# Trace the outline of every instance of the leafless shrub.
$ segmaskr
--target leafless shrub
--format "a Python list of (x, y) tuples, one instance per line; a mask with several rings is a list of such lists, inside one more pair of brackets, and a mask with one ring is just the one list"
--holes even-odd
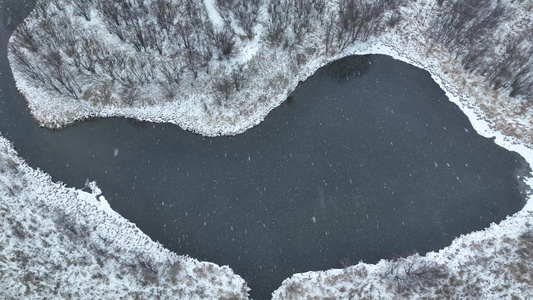
[(124, 86), (120, 94), (122, 101), (126, 104), (132, 107), (134, 103), (138, 101), (140, 97), (140, 93), (137, 87), (133, 86)]
[(305, 290), (302, 282), (291, 281), (290, 283), (286, 285), (286, 288), (287, 296), (291, 299), (295, 297), (300, 297), (304, 296), (304, 292)]
[(17, 238), (23, 239), (26, 238), (27, 234), (27, 233), (24, 227), (20, 222), (16, 221), (14, 225), (12, 227), (13, 232)]
[(56, 215), (55, 216), (55, 220), (58, 225), (64, 228), (69, 232), (74, 235), (77, 236), (79, 235), (78, 228), (78, 227), (74, 218), (70, 215), (58, 209), (56, 210), (55, 211)]
[(171, 261), (170, 260), (167, 264), (167, 269), (166, 273), (171, 282), (175, 285), (177, 282), (177, 278), (183, 268), (180, 261), (176, 259), (177, 260)]
[(398, 272), (402, 262), (400, 259), (401, 258), (398, 258), (390, 260), (384, 273), (386, 275), (396, 275)]
[(387, 26), (391, 28), (394, 27), (401, 22), (402, 18), (401, 14), (397, 11), (394, 11), (388, 18), (386, 22)]
[(522, 232), (520, 236), (521, 239), (525, 239), (528, 240), (533, 239), (533, 227), (529, 227), (529, 228)]
[(234, 89), (233, 83), (230, 79), (226, 78), (222, 78), (218, 80), (217, 81), (214, 86), (215, 92), (217, 96), (216, 98), (218, 102), (219, 106), (223, 104), (223, 101), (227, 101), (233, 92), (233, 87)]
[(12, 169), (15, 170), (19, 167), (20, 164), (15, 160), (11, 158), (8, 158), (6, 161), (8, 166)]
[(141, 253), (138, 253), (135, 257), (135, 261), (139, 271), (139, 274), (144, 285), (157, 284), (159, 281), (159, 277), (158, 264), (157, 262)]
[(345, 269), (353, 265), (353, 264), (350, 258), (344, 258), (340, 260), (340, 262), (341, 266)]
[(391, 261), (384, 273), (386, 275), (395, 281), (399, 290), (409, 289), (415, 286), (428, 285), (436, 285), (440, 279), (447, 278), (449, 275), (445, 266), (427, 260), (416, 255), (414, 255), (407, 258), (401, 258)]
[(217, 49), (218, 58), (221, 59), (223, 58), (228, 59), (230, 58), (234, 50), (235, 45), (235, 41), (233, 39), (233, 34), (226, 28), (214, 32), (213, 41), (216, 51)]
[(240, 91), (243, 86), (245, 78), (244, 77), (243, 72), (244, 72), (242, 67), (240, 67), (232, 71), (231, 76), (231, 80), (236, 91)]

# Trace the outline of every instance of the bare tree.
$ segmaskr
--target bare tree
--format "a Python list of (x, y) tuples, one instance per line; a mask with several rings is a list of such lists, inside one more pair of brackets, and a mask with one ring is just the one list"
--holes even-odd
[(20, 44), (20, 46), (21, 46), (33, 52), (38, 52), (39, 48), (35, 39), (35, 35), (33, 31), (28, 27), (26, 22), (23, 22), (17, 29), (14, 33), (14, 34), (16, 38), (16, 42)]
[(163, 55), (164, 36), (162, 36), (162, 32), (153, 24), (147, 24), (146, 27), (146, 36), (145, 34), (146, 43), (150, 48), (155, 49), (158, 51), (159, 55)]
[(168, 83), (174, 83), (179, 84), (180, 80), (181, 80), (182, 66), (177, 61), (171, 60), (171, 61), (159, 65), (159, 69), (160, 71), (163, 75)]
[(142, 86), (152, 81), (155, 77), (154, 64), (151, 56), (143, 55), (142, 56), (130, 57), (127, 62), (126, 66), (126, 70), (131, 76), (127, 78), (128, 84), (140, 85)]
[(261, 0), (242, 0), (238, 7), (243, 8), (236, 12), (236, 18), (249, 39), (253, 37), (253, 28), (257, 22), (259, 11), (263, 1)]
[(211, 62), (213, 55), (212, 46), (211, 48), (211, 43), (207, 42), (208, 41), (203, 41), (203, 42), (199, 44), (199, 48), (198, 52), (200, 59), (200, 66), (204, 68), (205, 68), (206, 73), (210, 74), (209, 73), (209, 63)]
[(94, 74), (96, 72), (95, 68), (96, 64), (99, 59), (99, 53), (101, 50), (99, 41), (97, 37), (96, 33), (92, 32), (86, 35), (82, 35), (80, 40), (78, 52), (74, 56), (74, 60), (77, 60), (80, 66), (84, 69)]
[(532, 37), (527, 28), (517, 32), (511, 32), (505, 36), (499, 38), (506, 41), (504, 48), (497, 48), (485, 41), (494, 39), (495, 32), (502, 26), (509, 13), (500, 1), (489, 1), (479, 0), (465, 1), (441, 1), (438, 17), (433, 20), (431, 35), (445, 47), (456, 54), (456, 58), (460, 60), (464, 68), (484, 76), (494, 89), (504, 88), (509, 89), (511, 97), (520, 95), (533, 96), (532, 72), (533, 64), (533, 51), (524, 40)]
[(290, 27), (290, 7), (288, 1), (274, 1), (269, 4), (268, 10), (270, 18), (269, 22), (267, 25), (266, 36), (269, 42), (274, 45), (282, 45), (287, 46), (287, 40), (285, 34), (286, 29)]
[(91, 9), (93, 4), (93, 0), (75, 0), (77, 1), (72, 1), (72, 4), (75, 10), (79, 15), (83, 16), (86, 20), (87, 21), (91, 21)]
[(309, 28), (309, 25), (311, 20), (313, 9), (313, 1), (300, 1), (296, 0), (291, 2), (294, 7), (293, 20), (291, 25), (294, 36), (294, 44), (300, 44), (303, 36)]
[(285, 47), (301, 44), (305, 35), (312, 30), (313, 20), (317, 23), (322, 22), (325, 11), (325, 0), (311, 0), (307, 1), (291, 0), (282, 0), (269, 3), (268, 8), (270, 19), (267, 25), (267, 39), (273, 44)]
[(498, 2), (495, 6), (489, 5), (483, 0), (474, 0), (470, 1), (456, 1), (447, 3), (447, 4), (433, 21), (432, 30), (432, 34), (435, 39), (441, 42), (446, 47), (451, 50), (461, 50), (472, 41), (478, 40), (482, 36), (498, 26), (505, 15), (505, 8)]
[(330, 53), (331, 48), (333, 47), (334, 37), (334, 29), (336, 21), (335, 18), (335, 14), (331, 13), (326, 16), (325, 33), (324, 38), (324, 42), (325, 48), (326, 53)]
[(216, 51), (217, 49), (218, 58), (221, 59), (223, 58), (228, 59), (230, 58), (234, 50), (235, 45), (235, 41), (233, 39), (233, 35), (226, 26), (223, 30), (217, 30), (214, 32), (213, 41)]
[(145, 25), (141, 20), (137, 19), (136, 19), (131, 22), (131, 34), (130, 41), (133, 45), (135, 49), (139, 52), (142, 50), (146, 50), (147, 46), (146, 39), (147, 32), (146, 32), (144, 27)]
[(385, 5), (382, 1), (370, 2), (362, 0), (342, 0), (339, 2), (338, 15), (338, 21), (336, 25), (336, 37), (337, 45), (340, 50), (346, 49), (350, 45), (359, 40), (365, 40), (372, 35), (380, 31), (381, 18), (386, 9)]
[(163, 76), (166, 80), (159, 83), (165, 92), (167, 98), (172, 99), (176, 94), (177, 87), (181, 80), (181, 76), (183, 67), (177, 60), (170, 60), (166, 62), (158, 65), (158, 70)]
[(120, 1), (119, 1), (98, 0), (99, 8), (99, 9), (102, 13), (104, 17), (104, 19), (108, 24), (112, 24), (116, 26), (120, 26), (121, 25), (120, 18)]
[(201, 63), (201, 54), (198, 52), (194, 50), (187, 50), (185, 53), (185, 64), (188, 70), (191, 71), (195, 79), (198, 77), (198, 74)]
[(39, 26), (49, 37), (53, 39), (57, 38), (57, 34), (56, 23), (50, 18), (46, 18), (48, 19), (43, 19), (39, 22)]
[(113, 80), (119, 79), (118, 78), (119, 73), (120, 75), (120, 71), (124, 69), (126, 65), (126, 57), (122, 53), (117, 50), (113, 50), (106, 53), (108, 54), (102, 57), (99, 57), (98, 64), (101, 70), (108, 76)]
[(23, 50), (19, 48), (14, 44), (10, 42), (9, 47), (9, 52), (15, 60), (22, 69), (20, 70), (29, 77), (42, 83), (46, 83), (46, 81), (42, 71), (38, 65), (31, 62), (26, 55)]
[(192, 33), (193, 33), (193, 29), (190, 23), (184, 22), (180, 20), (175, 25), (175, 31), (177, 35), (181, 41), (181, 45), (188, 51), (192, 51), (194, 47), (194, 41)]
[[(58, 51), (53, 51), (49, 53), (43, 58), (47, 61), (49, 67), (48, 71), (51, 77), (57, 81), (60, 85), (64, 87), (67, 92), (72, 96), (78, 99), (81, 92), (81, 87), (78, 83), (75, 76), (70, 71), (67, 66), (63, 63), (63, 59)], [(57, 86), (52, 84), (53, 87), (60, 92), (61, 92)]]
[(172, 28), (174, 20), (177, 15), (177, 6), (172, 4), (172, 2), (168, 0), (157, 0), (152, 3), (152, 10), (156, 18), (158, 26), (168, 32)]

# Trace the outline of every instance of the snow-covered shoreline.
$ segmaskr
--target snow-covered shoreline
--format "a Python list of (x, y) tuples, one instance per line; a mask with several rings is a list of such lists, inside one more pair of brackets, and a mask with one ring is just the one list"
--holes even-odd
[(341, 299), (362, 299), (366, 298), (377, 299), (442, 299), (528, 299), (533, 296), (531, 271), (533, 236), (533, 212), (522, 211), (497, 224), (492, 224), (490, 228), (458, 237), (447, 247), (437, 252), (430, 252), (424, 256), (414, 255), (393, 260), (382, 260), (375, 264), (360, 263), (341, 269), (296, 274), (285, 280), (280, 288), (273, 293), (273, 299), (299, 299), (303, 298), (322, 299), (328, 298)]
[[(202, 105), (213, 102), (213, 91), (203, 91), (201, 84), (191, 88), (192, 92), (186, 101), (127, 107), (123, 105), (94, 105), (89, 102), (82, 102), (53, 95), (48, 91), (31, 85), (10, 59), (18, 90), (26, 97), (33, 115), (43, 126), (58, 128), (89, 117), (125, 117), (154, 122), (174, 123), (185, 129), (207, 136), (239, 134), (260, 123), (270, 111), (279, 106), (296, 87), (298, 83), (315, 73), (317, 69), (335, 60), (349, 55), (370, 54), (385, 54), (427, 70), (448, 96), (466, 114), (478, 133), (486, 137), (494, 137), (497, 144), (523, 156), (529, 164), (533, 166), (532, 111), (513, 120), (512, 103), (504, 107), (502, 103), (517, 101), (490, 89), (481, 78), (467, 73), (453, 59), (453, 55), (427, 40), (421, 33), (426, 23), (417, 20), (380, 36), (355, 45), (334, 56), (315, 56), (293, 74), (289, 72), (289, 80), (282, 89), (264, 94), (253, 91), (239, 93), (235, 102), (251, 103), (246, 101), (246, 97), (257, 99), (265, 95), (270, 96), (264, 101), (258, 101), (244, 113), (234, 106), (220, 115), (215, 111), (208, 112), (202, 109)], [(524, 247), (530, 244), (530, 239), (522, 236), (531, 230), (533, 203), (531, 194), (526, 205), (521, 211), (488, 229), (459, 237), (449, 246), (437, 252), (428, 253), (424, 259), (414, 255), (401, 261), (406, 264), (413, 261), (427, 263), (437, 268), (445, 265), (448, 276), (431, 278), (430, 286), (427, 281), (410, 283), (405, 291), (405, 269), (389, 270), (396, 262), (383, 260), (374, 265), (361, 263), (345, 269), (296, 274), (285, 282), (274, 294), (275, 299), (310, 297), (372, 297), (391, 298), (403, 294), (397, 289), (401, 287), (405, 297), (419, 296), (439, 297), (438, 290), (453, 279), (460, 283), (451, 290), (457, 297), (461, 295), (481, 297), (489, 295), (530, 297), (532, 280), (522, 273), (497, 274), (494, 270), (509, 267), (521, 258), (531, 263), (531, 256), (523, 255)], [(97, 228), (102, 236), (109, 236), (109, 241), (126, 231), (129, 238), (120, 240), (119, 245), (123, 251), (139, 251), (159, 262), (169, 258), (183, 260), (189, 277), (200, 278), (195, 268), (202, 264), (195, 260), (176, 256), (148, 238), (138, 229), (117, 214), (105, 209), (95, 196), (53, 183), (44, 172), (32, 170), (18, 158), (5, 139), (0, 138), (7, 159), (15, 160), (27, 178), (34, 197), (47, 206), (62, 207), (70, 214), (82, 215), (87, 224), (111, 224)], [(231, 283), (216, 286), (202, 281), (197, 284), (209, 289), (206, 295), (217, 295), (215, 289), (223, 286), (228, 293), (238, 293), (242, 297), (247, 291), (243, 280), (233, 275), (230, 269), (209, 264)], [(264, 53), (252, 52), (251, 56), (262, 55), (263, 64), (280, 55), (277, 50), (267, 51), (259, 44), (253, 51), (265, 50)], [(283, 69), (291, 69), (290, 55), (282, 55), (272, 73), (284, 74)], [(476, 294), (467, 289), (469, 281), (484, 278)], [(404, 11), (413, 14), (416, 10), (422, 13), (430, 7), (413, 4)], [(6, 188), (12, 179), (23, 175), (17, 174), (2, 177)], [(20, 289), (15, 281), (11, 286), (2, 286), (6, 292)], [(194, 287), (183, 287), (189, 295), (195, 295)], [(10, 268), (0, 259), (0, 268)], [(509, 285), (503, 291), (496, 288), (505, 284)], [(533, 181), (530, 177), (526, 183), (533, 188)], [(511, 279), (502, 283), (501, 275)], [(2, 190), (7, 195), (11, 193), (8, 188)], [(488, 263), (484, 265), (478, 263), (480, 259)], [(8, 249), (2, 249), (0, 253), (8, 253)], [(199, 80), (210, 80), (207, 75)], [(66, 199), (78, 201), (73, 204)]]
[(226, 266), (222, 267), (185, 256), (179, 256), (153, 241), (132, 223), (110, 209), (95, 183), (90, 183), (91, 193), (66, 187), (60, 183), (54, 183), (49, 175), (40, 170), (33, 169), (19, 157), (9, 141), (0, 136), (0, 243), (0, 297), (5, 296), (10, 299), (33, 299), (54, 298), (58, 296), (91, 299), (106, 299), (114, 295), (119, 298), (132, 298), (136, 295), (145, 299), (158, 295), (165, 298), (180, 297), (198, 299), (226, 297), (246, 300), (248, 291), (245, 281)]

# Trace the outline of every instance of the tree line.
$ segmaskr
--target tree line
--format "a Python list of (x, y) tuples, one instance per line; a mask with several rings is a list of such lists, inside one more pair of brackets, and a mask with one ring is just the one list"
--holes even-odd
[(439, 7), (437, 17), (433, 19), (431, 36), (456, 56), (466, 70), (482, 75), (494, 89), (507, 89), (511, 96), (524, 96), (529, 99), (533, 99), (533, 48), (530, 43), (533, 39), (533, 29), (532, 24), (528, 24), (520, 31), (510, 31), (505, 29), (507, 20), (512, 17), (514, 12), (507, 9), (501, 1), (474, 0), (464, 1), (454, 0), (456, 1), (438, 1)]
[[(131, 105), (141, 97), (140, 92), (146, 85), (159, 85), (169, 99), (173, 99), (185, 74), (194, 79), (202, 72), (209, 73), (214, 61), (231, 59), (238, 51), (239, 39), (254, 39), (256, 25), (262, 25), (265, 29), (261, 38), (273, 47), (291, 48), (301, 46), (312, 31), (324, 32), (323, 37), (326, 52), (341, 51), (357, 41), (362, 41), (373, 35), (377, 35), (391, 23), (386, 18), (404, 0), (341, 0), (333, 4), (323, 0), (216, 0), (216, 6), (224, 22), (222, 28), (215, 28), (209, 19), (203, 2), (194, 0), (82, 0), (70, 2), (63, 0), (39, 0), (29, 20), (19, 26), (9, 47), (12, 57), (28, 77), (60, 93), (79, 99), (83, 99), (88, 85), (98, 85), (109, 94), (102, 97), (107, 99), (111, 91), (122, 96), (123, 102)], [(227, 77), (216, 80), (212, 87), (221, 98), (226, 100), (235, 92), (242, 88), (246, 80), (242, 67), (236, 67)], [(111, 46), (109, 40), (103, 38), (101, 29), (88, 23), (100, 20), (108, 34), (117, 42)]]

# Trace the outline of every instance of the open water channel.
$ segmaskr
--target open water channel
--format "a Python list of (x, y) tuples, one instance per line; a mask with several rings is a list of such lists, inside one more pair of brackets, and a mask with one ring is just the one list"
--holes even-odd
[(87, 120), (57, 131), (40, 128), (30, 115), (23, 97), (17, 92), (6, 56), (6, 42), (15, 25), (30, 11), (32, 1), (0, 0), (0, 73), (0, 132), (13, 142), (18, 152), (33, 168), (40, 168), (68, 186), (83, 188), (87, 179), (96, 180), (113, 209), (134, 223), (149, 236), (177, 253), (231, 267), (248, 281), (253, 298), (266, 299), (292, 273), (342, 267), (341, 262), (376, 262), (380, 259), (417, 252), (423, 253), (445, 247), (458, 235), (481, 229), (521, 209), (524, 204), (525, 192), (519, 179), (529, 168), (523, 158), (498, 146), (475, 132), (466, 116), (447, 97), (426, 71), (382, 55), (348, 57), (323, 68), (297, 88), (287, 101), (269, 114), (261, 124), (235, 137), (206, 138), (183, 130), (174, 125), (149, 123), (117, 118)]

